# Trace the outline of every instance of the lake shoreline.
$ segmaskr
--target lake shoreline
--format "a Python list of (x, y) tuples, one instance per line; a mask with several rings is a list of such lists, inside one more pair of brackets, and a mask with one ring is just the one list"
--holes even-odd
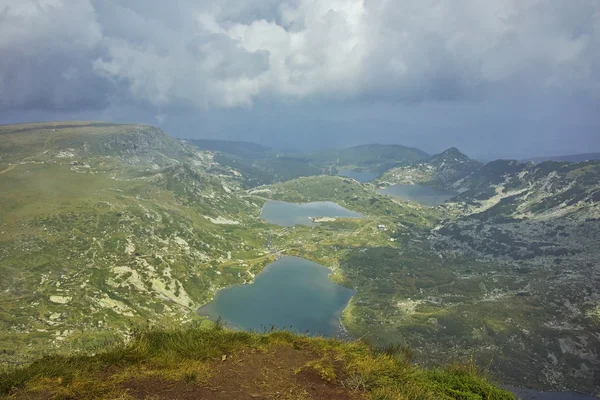
[(342, 313), (354, 295), (354, 290), (338, 284), (330, 279), (333, 270), (325, 266), (304, 258), (295, 256), (284, 256), (265, 267), (257, 276), (253, 284), (239, 284), (220, 289), (215, 294), (213, 300), (196, 309), (196, 314), (215, 320), (220, 317), (226, 322), (243, 330), (260, 331), (269, 326), (285, 329), (293, 327), (296, 332), (328, 337), (341, 337), (340, 332), (348, 332), (344, 326), (340, 331)]
[(393, 184), (385, 187), (381, 187), (376, 190), (378, 194), (389, 196), (405, 201), (409, 201), (416, 202), (422, 205), (432, 207), (436, 207), (442, 204), (446, 201), (456, 196), (457, 193), (439, 189), (434, 187), (422, 184)]
[(363, 214), (346, 208), (334, 202), (328, 201), (323, 201), (300, 203), (289, 202), (278, 200), (267, 200), (261, 209), (260, 218), (272, 224), (285, 227), (290, 227), (296, 225), (313, 226), (317, 226), (318, 222), (313, 221), (316, 219), (329, 218), (365, 218)]

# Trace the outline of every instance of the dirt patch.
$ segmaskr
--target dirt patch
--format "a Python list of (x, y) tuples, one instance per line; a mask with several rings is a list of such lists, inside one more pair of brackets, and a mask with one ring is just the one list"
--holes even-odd
[[(319, 358), (319, 356), (307, 350), (297, 350), (290, 346), (281, 345), (266, 352), (252, 349), (246, 350), (231, 356), (227, 356), (225, 360), (210, 363), (211, 376), (208, 383), (200, 383), (177, 381), (177, 382), (145, 378), (126, 382), (123, 387), (129, 396), (138, 399), (156, 400), (167, 399), (173, 400), (204, 399), (229, 400), (247, 399), (329, 399), (333, 400), (352, 399), (363, 399), (362, 395), (344, 388), (336, 382), (326, 382), (316, 371), (309, 368), (302, 368), (308, 362)], [(340, 367), (336, 367), (336, 373), (341, 376), (343, 372)]]

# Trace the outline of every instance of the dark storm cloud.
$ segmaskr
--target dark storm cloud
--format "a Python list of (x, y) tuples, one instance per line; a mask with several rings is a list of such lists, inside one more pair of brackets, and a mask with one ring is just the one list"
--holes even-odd
[(114, 90), (111, 83), (96, 74), (89, 64), (89, 56), (98, 57), (97, 53), (81, 53), (75, 54), (68, 51), (55, 51), (50, 54), (41, 54), (33, 58), (24, 57), (19, 49), (8, 49), (4, 48), (0, 61), (0, 69), (2, 73), (0, 107), (9, 109), (34, 108), (62, 110), (83, 109), (100, 109), (106, 107), (109, 103), (109, 96)]
[(0, 107), (7, 109), (34, 107), (51, 109), (100, 108), (107, 105), (107, 97), (111, 91), (110, 85), (93, 71), (90, 61), (99, 56), (100, 52), (98, 45), (101, 39), (100, 27), (94, 23), (93, 9), (84, 2), (72, 4), (72, 9), (68, 13), (50, 2), (46, 4), (34, 4), (27, 2), (12, 2), (0, 1)]

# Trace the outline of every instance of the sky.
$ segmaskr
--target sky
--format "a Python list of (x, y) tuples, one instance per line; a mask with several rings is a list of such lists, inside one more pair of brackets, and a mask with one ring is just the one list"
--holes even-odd
[(55, 120), (97, 120), (154, 124), (174, 137), (209, 138), (252, 141), (284, 149), (312, 149), (374, 143), (394, 143), (418, 147), (432, 154), (453, 146), (479, 159), (516, 158), (600, 151), (600, 0), (168, 0), (0, 0), (0, 124)]

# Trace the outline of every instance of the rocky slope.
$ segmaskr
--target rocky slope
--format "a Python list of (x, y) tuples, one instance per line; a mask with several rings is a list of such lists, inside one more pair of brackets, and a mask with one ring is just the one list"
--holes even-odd
[(432, 156), (422, 161), (417, 162), (410, 165), (394, 168), (386, 172), (378, 181), (383, 184), (426, 184), (431, 186), (455, 191), (460, 190), (462, 180), (478, 169), (483, 165), (480, 162), (472, 160), (455, 148), (451, 148), (443, 152)]
[(128, 324), (149, 319), (172, 318), (182, 321), (194, 316), (196, 308), (210, 299), (218, 288), (251, 279), (271, 258), (264, 250), (264, 239), (258, 234), (246, 233), (243, 228), (255, 223), (262, 203), (240, 198), (232, 193), (237, 171), (223, 167), (213, 161), (213, 154), (188, 147), (156, 128), (140, 125), (81, 123), (19, 125), (0, 127), (0, 273), (0, 347), (3, 361), (19, 361), (24, 354), (56, 348), (84, 349), (96, 345), (111, 331), (124, 331)]
[(600, 285), (600, 249), (597, 242), (600, 237), (600, 162), (570, 163), (565, 162), (521, 163), (514, 161), (495, 161), (483, 167), (464, 181), (464, 191), (450, 203), (443, 206), (448, 214), (455, 217), (442, 220), (428, 238), (430, 244), (441, 257), (448, 259), (465, 256), (497, 264), (502, 273), (505, 286), (497, 291), (498, 296), (510, 295), (520, 297), (515, 313), (528, 309), (527, 319), (519, 322), (516, 317), (510, 315), (514, 331), (511, 342), (504, 344), (504, 353), (519, 353), (520, 346), (529, 347), (529, 343), (538, 343), (544, 346), (544, 351), (530, 353), (542, 370), (542, 380), (550, 384), (561, 382), (575, 382), (582, 387), (598, 391), (597, 379), (600, 368), (600, 337), (597, 333), (600, 326), (600, 297), (597, 292)]

